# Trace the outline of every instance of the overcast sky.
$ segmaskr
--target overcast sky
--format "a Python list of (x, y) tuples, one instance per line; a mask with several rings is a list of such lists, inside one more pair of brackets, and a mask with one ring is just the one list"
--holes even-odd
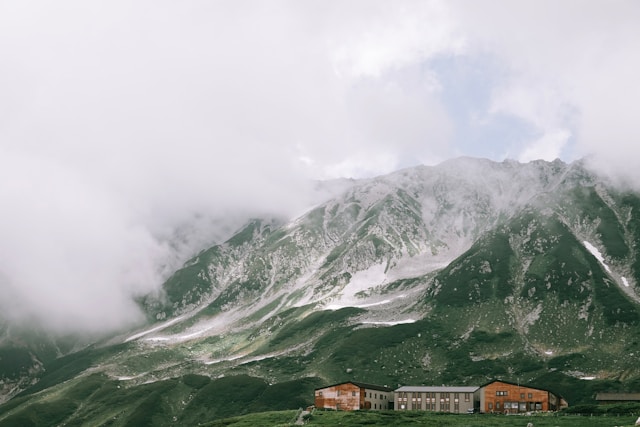
[(130, 297), (156, 289), (175, 257), (166, 240), (180, 227), (193, 237), (189, 248), (216, 238), (223, 232), (209, 220), (243, 212), (274, 211), (290, 215), (306, 207), (306, 179), (371, 176), (422, 163), (432, 164), (461, 155), (524, 161), (561, 158), (567, 162), (588, 155), (602, 167), (638, 181), (637, 155), (640, 148), (637, 102), (640, 98), (640, 1), (328, 1), (131, 1), (56, 1), (0, 0), (0, 310), (12, 320), (37, 320), (61, 330), (115, 328), (140, 319)]

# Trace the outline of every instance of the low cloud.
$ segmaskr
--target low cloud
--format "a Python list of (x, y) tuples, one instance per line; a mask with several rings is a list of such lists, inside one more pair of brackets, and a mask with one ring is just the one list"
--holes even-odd
[(411, 15), (413, 30), (387, 42), (384, 56), (366, 56), (364, 43), (376, 54), (376, 43), (402, 29), (407, 13), (384, 2), (348, 4), (281, 2), (213, 2), (192, 0), (186, 3), (158, 2), (3, 2), (0, 6), (0, 178), (3, 211), (0, 221), (0, 310), (9, 321), (36, 322), (58, 331), (111, 331), (143, 319), (131, 298), (158, 290), (168, 273), (193, 252), (224, 238), (248, 216), (266, 213), (291, 217), (314, 201), (308, 183), (311, 179), (370, 175), (393, 170), (431, 152), (429, 140), (441, 147), (447, 144), (447, 120), (433, 90), (398, 86), (388, 72), (447, 48), (448, 40), (433, 39), (430, 51), (422, 51), (414, 31), (431, 34), (418, 26), (419, 18)]
[[(110, 331), (141, 320), (141, 314), (132, 302), (134, 296), (158, 290), (165, 277), (191, 253), (224, 238), (247, 217), (267, 212), (283, 216), (297, 215), (315, 201), (308, 182), (312, 179), (373, 176), (418, 163), (435, 163), (466, 150), (457, 127), (475, 119), (479, 131), (503, 117), (516, 117), (525, 130), (506, 128), (514, 138), (506, 148), (492, 146), (492, 140), (479, 138), (487, 153), (504, 153), (521, 160), (562, 157), (565, 161), (589, 154), (608, 170), (640, 179), (635, 163), (638, 133), (634, 112), (640, 88), (635, 82), (640, 66), (638, 2), (536, 2), (406, 1), (304, 2), (288, 1), (88, 2), (69, 0), (47, 3), (28, 1), (0, 3), (0, 191), (3, 207), (0, 222), (0, 311), (12, 321), (36, 321), (61, 331)], [(468, 94), (443, 77), (438, 62), (461, 68), (459, 75), (488, 86)], [(484, 70), (499, 71), (499, 77), (476, 75), (473, 61), (484, 61)]]

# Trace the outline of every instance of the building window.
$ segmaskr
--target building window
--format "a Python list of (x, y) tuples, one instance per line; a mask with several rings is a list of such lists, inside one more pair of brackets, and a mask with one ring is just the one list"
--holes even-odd
[(521, 399), (524, 399), (525, 398), (525, 394), (523, 393), (521, 393), (520, 396)]
[(491, 410), (493, 409), (493, 405), (492, 403), (488, 403), (488, 409)]
[(323, 396), (323, 392), (321, 391), (320, 390), (318, 394), (321, 398)]
[(532, 393), (528, 393), (528, 398), (531, 399), (532, 397)]
[(402, 392), (398, 394), (398, 407), (402, 410), (406, 410), (407, 408), (407, 394), (406, 392)]
[(508, 391), (496, 391), (496, 396), (506, 396), (508, 395)]
[(496, 409), (500, 409), (500, 402), (496, 402)]
[(374, 397), (375, 395), (375, 399), (377, 399), (377, 393), (375, 393)]
[(465, 402), (469, 402), (470, 400), (470, 393), (465, 393), (464, 400), (465, 398)]
[(412, 394), (412, 410), (420, 410), (422, 407), (422, 394), (418, 392)]
[(356, 392), (354, 391), (352, 391), (352, 396), (356, 396)]

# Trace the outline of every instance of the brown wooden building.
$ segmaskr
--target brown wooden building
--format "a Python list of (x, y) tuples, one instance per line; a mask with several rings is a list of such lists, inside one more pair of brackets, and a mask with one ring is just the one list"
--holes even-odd
[(556, 411), (564, 407), (568, 406), (566, 401), (560, 396), (548, 390), (533, 387), (522, 384), (518, 384), (499, 380), (495, 380), (480, 387), (480, 412), (487, 413), (518, 413), (538, 411)]
[(351, 381), (342, 383), (330, 385), (322, 388), (315, 389), (315, 407), (318, 408), (340, 410), (361, 410), (365, 409), (378, 410), (393, 409), (393, 389), (382, 386)]

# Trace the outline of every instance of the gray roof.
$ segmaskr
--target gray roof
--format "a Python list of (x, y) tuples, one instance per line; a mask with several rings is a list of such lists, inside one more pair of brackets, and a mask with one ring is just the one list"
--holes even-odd
[(480, 388), (477, 386), (403, 386), (395, 390), (397, 392), (432, 392), (469, 393), (473, 393)]
[(364, 383), (356, 381), (344, 381), (346, 382), (337, 383), (318, 388), (314, 390), (322, 390), (345, 384), (352, 384), (360, 388), (375, 390), (387, 392), (391, 392), (394, 390), (386, 386), (376, 385), (374, 384)]
[(597, 393), (596, 398), (597, 401), (640, 401), (640, 393)]

